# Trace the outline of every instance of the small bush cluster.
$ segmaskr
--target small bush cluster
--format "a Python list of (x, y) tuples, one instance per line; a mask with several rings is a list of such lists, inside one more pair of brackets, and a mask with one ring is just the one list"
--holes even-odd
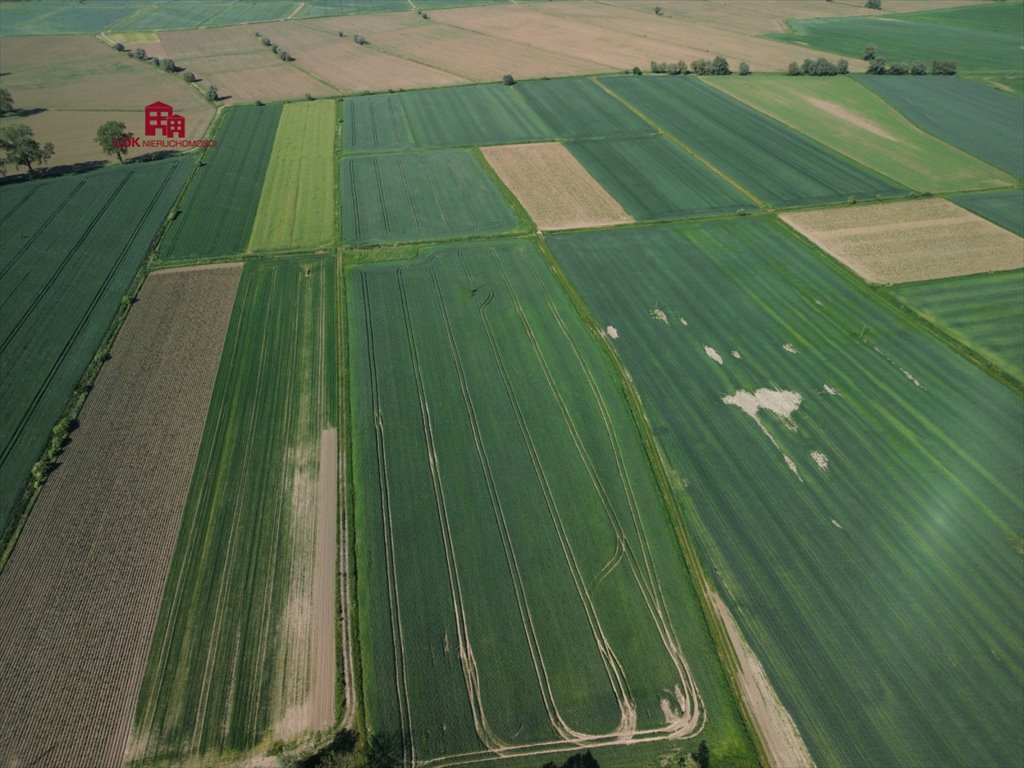
[(514, 85), (516, 81), (511, 74), (505, 74), (502, 78), (502, 83), (507, 86)]
[(429, 17), (427, 13), (421, 9), (417, 9), (417, 13), (422, 19), (427, 20)]
[[(920, 76), (928, 74), (928, 68), (926, 63), (922, 61), (916, 61), (911, 65), (901, 62), (895, 62), (887, 67), (884, 59), (875, 57), (870, 61), (867, 73), (875, 75), (893, 75), (897, 76), (908, 75)], [(952, 61), (937, 61), (932, 62), (931, 75), (954, 75), (956, 71), (956, 62)]]
[(358, 45), (364, 45), (369, 44), (365, 37), (359, 34), (353, 36), (354, 42)]
[(704, 59), (698, 59), (691, 64), (691, 69), (694, 74), (701, 75), (729, 75), (731, 72), (727, 60), (722, 56), (716, 56), (710, 63)]
[(685, 62), (682, 61), (669, 63), (652, 61), (650, 65), (650, 69), (652, 73), (658, 73), (675, 75), (684, 74), (688, 72)]
[(881, 10), (882, 8), (881, 0), (866, 0), (865, 5), (866, 8), (874, 10)]
[(834, 63), (823, 57), (814, 60), (806, 58), (801, 66), (794, 62), (790, 63), (786, 74), (793, 76), (802, 75), (815, 76), (826, 76), (845, 75), (849, 73), (848, 63), (847, 59), (839, 59)]

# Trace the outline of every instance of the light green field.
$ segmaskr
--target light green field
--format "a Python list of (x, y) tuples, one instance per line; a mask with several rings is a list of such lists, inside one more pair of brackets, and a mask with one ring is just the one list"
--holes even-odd
[(912, 124), (883, 99), (852, 78), (769, 75), (755, 75), (750, 77), (706, 78), (707, 82), (734, 97), (904, 185), (921, 192), (944, 192), (1014, 185), (1014, 179), (1004, 172), (926, 133)]
[(635, 743), (652, 766), (693, 743), (696, 732), (713, 746), (718, 766), (749, 766), (753, 760), (682, 556), (676, 529), (651, 470), (639, 433), (610, 361), (580, 319), (531, 240), (506, 240), (430, 249), (413, 261), (356, 265), (347, 272), (350, 390), (360, 645), (366, 728), (398, 735), (405, 758), (419, 764), (491, 761), (500, 747), (506, 765), (540, 766), (548, 752)]
[(334, 259), (292, 258), (248, 262), (241, 278), (214, 392), (142, 685), (127, 758), (145, 763), (179, 765), (246, 753), (257, 745), (304, 736), (304, 714), (312, 696), (311, 648), (316, 629), (311, 620), (313, 558), (315, 554), (321, 431), (337, 426), (337, 304)]
[(982, 356), (995, 366), (1019, 381), (1024, 380), (1024, 272), (1017, 270), (910, 284), (894, 287), (892, 293), (924, 317)]
[(336, 102), (332, 100), (318, 100), (284, 104), (248, 246), (249, 252), (309, 249), (331, 243), (334, 239), (335, 196), (334, 191), (334, 144), (336, 124)]
[(900, 314), (872, 290), (770, 216), (548, 236), (547, 242), (600, 325), (613, 325), (619, 337), (611, 342), (635, 382), (656, 439), (672, 471), (688, 525), (710, 574), (799, 728), (817, 766), (1010, 766), (1020, 761), (1020, 724), (1024, 719), (1024, 613), (1020, 609), (1024, 537), (1024, 400)]

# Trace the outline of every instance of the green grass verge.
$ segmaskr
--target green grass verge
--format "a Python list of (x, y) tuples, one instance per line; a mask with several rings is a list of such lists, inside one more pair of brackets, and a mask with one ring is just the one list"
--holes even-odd
[[(618, 329), (612, 343), (637, 387), (707, 571), (732, 611), (819, 765), (1012, 764), (1018, 751), (1016, 725), (1024, 715), (1024, 654), (1019, 644), (1024, 618), (1016, 608), (1022, 571), (1021, 475), (1024, 469), (1024, 406), (1022, 399), (918, 328), (845, 269), (768, 216), (551, 236), (546, 241), (599, 323)], [(763, 407), (754, 418), (722, 398), (761, 389), (798, 393), (800, 406), (783, 420)]]
[(294, 738), (288, 709), (304, 705), (309, 673), (303, 646), (311, 633), (303, 620), (313, 550), (309, 528), (315, 524), (320, 432), (338, 424), (336, 262), (332, 257), (281, 258), (247, 263), (240, 282), (225, 347), (140, 694), (129, 757), (143, 764), (179, 764), (184, 760), (243, 754), (281, 738)]

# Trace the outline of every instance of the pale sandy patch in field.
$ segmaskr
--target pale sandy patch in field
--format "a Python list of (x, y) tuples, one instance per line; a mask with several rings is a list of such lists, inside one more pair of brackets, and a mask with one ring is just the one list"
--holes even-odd
[(868, 281), (875, 283), (897, 283), (1019, 268), (1024, 267), (1024, 239), (948, 201), (941, 199), (916, 200), (779, 214), (781, 219)]
[(609, 195), (564, 146), (558, 143), (529, 144), (483, 147), (482, 152), (494, 169), (532, 217), (539, 229), (546, 230), (593, 227), (634, 221), (610, 195)]
[(8, 563), (0, 575), (0, 698), (0, 751), (5, 765), (67, 766), (84, 764), (104, 768), (121, 765), (185, 501), (201, 439), (241, 269), (237, 263), (212, 271), (149, 275), (80, 414), (80, 424), (42, 490)]
[(836, 103), (810, 96), (804, 95), (804, 99), (813, 106), (850, 124), (864, 129), (873, 134), (892, 142), (898, 142), (899, 140), (876, 123)]
[(316, 548), (314, 564), (313, 603), (314, 620), (312, 628), (313, 644), (310, 684), (312, 709), (309, 727), (314, 731), (326, 729), (334, 723), (334, 700), (336, 673), (335, 632), (335, 588), (337, 540), (338, 492), (338, 449), (337, 430), (329, 429), (322, 432), (320, 448), (318, 503), (316, 531)]
[(618, 330), (613, 326), (610, 325), (606, 327), (606, 332), (609, 337), (613, 339), (618, 339), (619, 335)]
[(818, 467), (824, 471), (827, 471), (829, 467), (829, 460), (827, 455), (819, 451), (812, 451), (811, 455)]
[(713, 348), (709, 346), (705, 345), (704, 348), (705, 354), (720, 365), (724, 365), (724, 361), (720, 354)]
[(736, 678), (744, 703), (769, 759), (769, 764), (789, 768), (812, 768), (814, 763), (792, 718), (778, 697), (760, 661), (745, 640), (731, 612), (717, 593), (706, 588), (706, 596), (721, 619), (738, 662), (738, 668)]

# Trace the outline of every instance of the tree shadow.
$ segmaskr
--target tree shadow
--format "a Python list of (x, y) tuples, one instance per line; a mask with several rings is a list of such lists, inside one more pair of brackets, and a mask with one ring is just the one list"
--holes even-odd
[(0, 178), (0, 186), (30, 180), (42, 178), (49, 178), (92, 171), (106, 165), (106, 161), (100, 160), (93, 160), (79, 163), (37, 168), (30, 173), (22, 172)]

